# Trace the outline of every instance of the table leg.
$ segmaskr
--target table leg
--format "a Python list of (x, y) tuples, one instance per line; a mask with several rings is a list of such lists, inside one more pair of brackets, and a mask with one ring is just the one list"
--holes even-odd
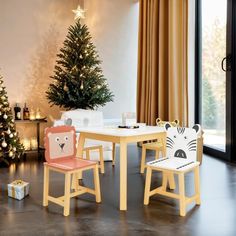
[(127, 143), (122, 141), (120, 143), (120, 210), (127, 210)]

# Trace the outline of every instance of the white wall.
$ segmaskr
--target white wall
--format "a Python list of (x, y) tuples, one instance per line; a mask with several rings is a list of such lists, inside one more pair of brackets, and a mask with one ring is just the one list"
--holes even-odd
[(189, 10), (188, 8), (189, 14), (188, 34), (188, 53), (189, 51), (188, 60), (188, 76), (189, 104), (189, 126), (192, 126), (194, 123), (194, 119), (195, 111), (194, 113), (195, 100), (194, 102), (195, 94), (195, 89), (194, 91), (195, 83), (195, 0), (189, 0)]
[(136, 92), (137, 70), (137, 60), (138, 38), (138, 1), (132, 0), (84, 0), (84, 7), (86, 10), (86, 15), (85, 22), (89, 28), (91, 34), (93, 38), (93, 41), (99, 53), (101, 60), (103, 61), (102, 66), (104, 74), (108, 81), (111, 90), (114, 94), (114, 102), (108, 104), (104, 107), (100, 109), (104, 112), (104, 118), (120, 118), (122, 112), (129, 111), (136, 111)]

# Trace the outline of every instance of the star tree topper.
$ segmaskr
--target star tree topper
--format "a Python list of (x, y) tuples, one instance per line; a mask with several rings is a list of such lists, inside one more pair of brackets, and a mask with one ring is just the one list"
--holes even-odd
[(81, 18), (84, 19), (85, 17), (85, 10), (84, 10), (78, 5), (77, 9), (71, 11), (74, 13), (75, 13), (75, 15), (74, 19), (76, 20)]

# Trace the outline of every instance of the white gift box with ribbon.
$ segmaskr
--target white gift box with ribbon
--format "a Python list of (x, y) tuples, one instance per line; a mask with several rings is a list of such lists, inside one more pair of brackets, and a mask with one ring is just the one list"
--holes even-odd
[(8, 196), (14, 198), (18, 200), (22, 200), (23, 198), (29, 194), (29, 183), (27, 182), (25, 182), (21, 180), (16, 180), (12, 182), (13, 183), (8, 184)]

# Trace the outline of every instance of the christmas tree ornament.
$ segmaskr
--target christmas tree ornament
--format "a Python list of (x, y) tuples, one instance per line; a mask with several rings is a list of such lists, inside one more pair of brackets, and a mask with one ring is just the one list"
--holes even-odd
[(63, 89), (65, 89), (63, 90), (67, 92), (68, 90), (68, 88), (65, 84)]
[(8, 127), (7, 134), (11, 134), (11, 131)]
[(84, 86), (83, 85), (83, 80), (81, 83), (80, 89), (83, 90)]
[(16, 151), (16, 147), (13, 147), (13, 151), (15, 152)]
[(2, 89), (4, 88), (0, 87), (0, 92), (4, 90)]
[(3, 116), (4, 119), (7, 119), (8, 117), (5, 113)]
[(3, 148), (7, 147), (7, 144), (5, 140), (4, 140), (1, 145), (2, 145)]
[[(58, 106), (66, 110), (75, 109), (96, 109), (100, 106), (104, 106), (108, 102), (113, 101), (113, 95), (108, 86), (104, 85), (101, 90), (97, 88), (97, 84), (101, 85), (106, 81), (101, 68), (101, 61), (95, 47), (91, 41), (91, 36), (89, 32), (88, 27), (79, 20), (77, 20), (75, 24), (70, 27), (62, 48), (58, 54), (58, 58), (57, 58), (53, 76), (51, 76), (52, 80), (46, 93), (50, 104)], [(86, 93), (81, 93), (82, 90), (87, 92)], [(78, 41), (74, 40), (79, 37)], [(60, 73), (63, 69), (64, 73)]]
[(85, 17), (85, 10), (84, 10), (78, 5), (77, 9), (71, 11), (74, 13), (75, 13), (75, 15), (74, 19), (76, 20), (81, 18), (84, 19)]
[(11, 138), (15, 137), (14, 136), (12, 133), (8, 136)]
[(9, 153), (9, 157), (12, 157), (14, 153), (11, 151)]

